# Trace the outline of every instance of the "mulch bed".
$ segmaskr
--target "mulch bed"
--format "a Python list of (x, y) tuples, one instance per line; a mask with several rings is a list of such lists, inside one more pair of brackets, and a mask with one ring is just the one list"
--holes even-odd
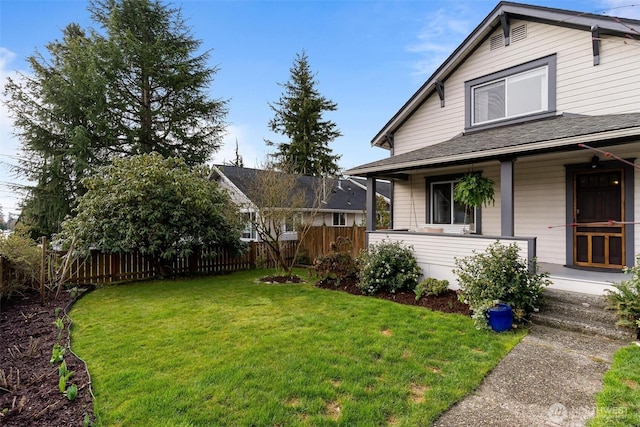
[[(93, 402), (89, 386), (89, 376), (83, 362), (67, 350), (64, 357), (68, 370), (75, 372), (67, 383), (78, 385), (78, 394), (74, 401), (69, 401), (65, 395), (59, 391), (58, 365), (49, 364), (54, 344), (59, 342), (65, 347), (69, 341), (69, 319), (64, 316), (64, 310), (72, 300), (69, 292), (63, 292), (57, 300), (50, 301), (42, 307), (38, 293), (30, 293), (23, 296), (14, 296), (10, 301), (1, 301), (0, 314), (0, 425), (10, 427), (43, 426), (83, 426), (86, 414), (93, 423)], [(65, 326), (58, 342), (58, 331), (54, 323), (58, 316), (64, 319)]]
[[(413, 291), (407, 292), (402, 291), (395, 293), (380, 291), (373, 295), (375, 297), (396, 302), (401, 304), (419, 306), (433, 310), (448, 313), (456, 313), (470, 316), (471, 312), (469, 306), (459, 301), (455, 291), (450, 290), (438, 296), (421, 297), (417, 302)], [(338, 287), (334, 279), (328, 279), (318, 282), (316, 286), (327, 289), (346, 292), (356, 295), (363, 295), (361, 291), (357, 288), (357, 279), (353, 277), (341, 280)]]

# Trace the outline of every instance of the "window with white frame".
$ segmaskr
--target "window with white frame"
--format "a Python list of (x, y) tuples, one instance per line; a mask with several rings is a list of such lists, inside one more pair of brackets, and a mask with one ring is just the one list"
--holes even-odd
[(243, 212), (242, 215), (244, 219), (245, 223), (245, 227), (242, 233), (242, 239), (249, 240), (256, 240), (256, 230), (252, 221), (255, 217), (255, 213), (249, 212)]
[(487, 125), (505, 120), (522, 118), (535, 114), (551, 113), (555, 111), (555, 63), (555, 54), (541, 59), (466, 82), (467, 116), (466, 123), (467, 127)]
[(345, 226), (346, 224), (346, 220), (345, 213), (341, 213), (335, 212), (333, 214), (333, 223), (332, 221), (333, 226)]
[(430, 186), (431, 202), (431, 223), (444, 225), (449, 224), (470, 224), (475, 222), (475, 210), (465, 212), (465, 206), (454, 200), (453, 195), (456, 181), (451, 179), (450, 181), (444, 181), (432, 182)]
[(291, 232), (295, 232), (296, 230), (296, 223), (295, 225), (296, 220), (295, 217), (291, 217), (286, 220), (285, 221), (284, 228), (284, 232), (286, 233)]

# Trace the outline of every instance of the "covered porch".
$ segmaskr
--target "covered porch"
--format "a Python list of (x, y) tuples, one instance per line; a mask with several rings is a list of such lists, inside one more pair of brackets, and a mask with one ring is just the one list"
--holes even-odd
[[(367, 220), (369, 244), (384, 239), (401, 240), (413, 246), (426, 276), (445, 278), (455, 287), (454, 258), (469, 255), (473, 249), (481, 250), (497, 240), (517, 243), (525, 259), (538, 261), (539, 270), (549, 272), (555, 288), (577, 292), (600, 294), (625, 278), (621, 271), (623, 266), (633, 266), (639, 249), (635, 223), (637, 175), (635, 161), (640, 150), (640, 116), (636, 114), (611, 116), (558, 116), (515, 126), (462, 134), (442, 143), (401, 154), (347, 171), (348, 173), (367, 177)], [(454, 220), (453, 207), (450, 224), (436, 224), (434, 190), (447, 181), (454, 187), (457, 177), (474, 170), (495, 181), (496, 203), (476, 211), (474, 228), (460, 227)], [(375, 178), (392, 179), (392, 230), (375, 231)], [(440, 228), (438, 233), (430, 233), (434, 227)]]
[(545, 262), (535, 262), (536, 254), (536, 237), (485, 236), (466, 234), (434, 233), (416, 231), (394, 230), (367, 231), (367, 240), (369, 244), (375, 244), (385, 240), (399, 241), (406, 245), (412, 246), (416, 257), (425, 277), (435, 277), (448, 280), (452, 289), (458, 289), (457, 278), (453, 272), (456, 258), (462, 258), (484, 250), (496, 241), (509, 245), (514, 243), (518, 245), (520, 256), (528, 262), (531, 267), (536, 266), (538, 271), (549, 273), (552, 282), (551, 289), (564, 290), (597, 295), (602, 295), (607, 289), (612, 289), (612, 285), (621, 281), (630, 279), (631, 274), (625, 274), (620, 270), (589, 270), (573, 268), (569, 268), (564, 265)]

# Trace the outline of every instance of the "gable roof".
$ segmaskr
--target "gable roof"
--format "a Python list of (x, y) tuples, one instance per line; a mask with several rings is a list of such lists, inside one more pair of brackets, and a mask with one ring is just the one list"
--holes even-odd
[[(376, 193), (384, 198), (388, 201), (390, 201), (391, 195), (391, 185), (389, 181), (385, 180), (381, 180), (377, 179), (376, 182)], [(352, 176), (347, 179), (360, 187), (366, 190), (367, 186), (367, 179), (359, 177)]]
[(637, 30), (640, 25), (640, 20), (614, 17), (546, 7), (502, 1), (489, 14), (453, 52), (372, 139), (371, 145), (389, 149), (391, 148), (387, 137), (392, 135), (426, 100), (436, 92), (436, 82), (444, 82), (475, 50), (482, 43), (501, 25), (501, 19), (519, 19), (566, 27), (591, 32), (592, 28), (597, 27), (601, 35), (616, 35), (623, 36), (640, 41)]
[(505, 156), (536, 154), (553, 151), (564, 151), (580, 149), (577, 144), (581, 143), (605, 145), (613, 145), (631, 140), (640, 140), (640, 113), (593, 116), (562, 115), (536, 121), (461, 134), (441, 143), (429, 146), (356, 167), (346, 172), (354, 175), (381, 174), (390, 174), (415, 169), (490, 160)]
[[(362, 212), (366, 206), (366, 181), (364, 188), (348, 179), (333, 179), (327, 178), (324, 182), (327, 193), (326, 203), (323, 203), (319, 211), (349, 211)], [(230, 181), (236, 189), (246, 196), (250, 191), (252, 181), (261, 173), (265, 172), (264, 170), (239, 167), (227, 165), (214, 165), (214, 167)], [(312, 208), (314, 200), (314, 189), (323, 184), (323, 179), (319, 177), (296, 175), (297, 187), (304, 188), (306, 194), (307, 208)], [(381, 186), (384, 189), (383, 181), (378, 181), (377, 186)], [(377, 193), (380, 193), (380, 189), (377, 189)]]

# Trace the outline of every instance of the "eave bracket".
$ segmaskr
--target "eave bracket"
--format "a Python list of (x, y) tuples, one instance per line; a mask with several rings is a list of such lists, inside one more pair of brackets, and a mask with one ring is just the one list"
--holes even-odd
[(507, 14), (503, 12), (500, 16), (500, 20), (503, 32), (504, 38), (504, 46), (509, 46), (510, 44), (510, 27), (509, 18)]
[(592, 38), (593, 60), (593, 66), (599, 65), (600, 61), (600, 34), (598, 25), (591, 28)]
[(437, 92), (440, 99), (440, 105), (442, 109), (445, 105), (445, 100), (444, 83), (436, 79), (435, 84), (435, 88)]

